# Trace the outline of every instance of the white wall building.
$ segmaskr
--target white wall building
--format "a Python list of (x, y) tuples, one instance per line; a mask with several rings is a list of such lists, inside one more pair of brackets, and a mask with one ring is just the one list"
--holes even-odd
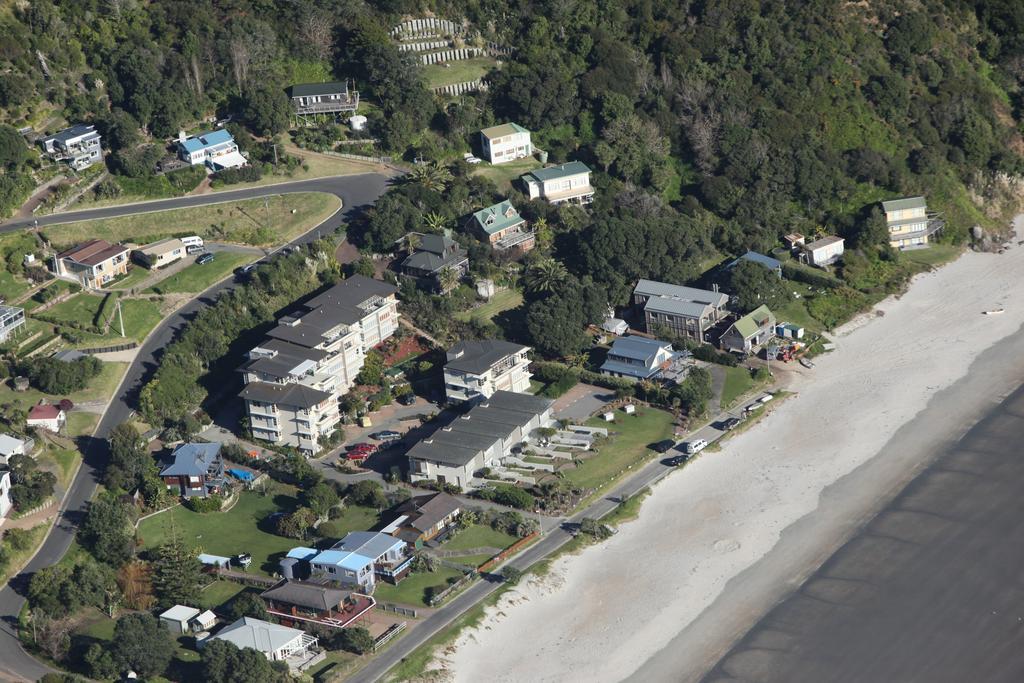
[(830, 265), (839, 259), (844, 252), (844, 239), (836, 236), (827, 236), (813, 242), (803, 245), (802, 249), (809, 264), (815, 266), (821, 267)]
[(500, 340), (460, 341), (447, 351), (444, 370), (445, 390), (447, 399), (452, 402), (486, 399), (499, 390), (522, 393), (529, 391), (531, 375), (529, 369), (528, 347)]
[(553, 166), (535, 170), (521, 176), (521, 180), (524, 184), (530, 199), (543, 199), (552, 204), (566, 203), (587, 204), (593, 202), (594, 190), (590, 183), (590, 169), (582, 162), (574, 161), (558, 166)]
[(515, 123), (510, 122), (487, 128), (480, 131), (480, 139), (483, 156), (493, 164), (499, 164), (530, 156), (533, 152), (530, 131)]
[(212, 172), (243, 166), (247, 164), (247, 160), (241, 153), (230, 132), (225, 129), (219, 129), (190, 137), (186, 137), (184, 132), (180, 133), (177, 144), (179, 158), (193, 165), (205, 165)]
[(92, 124), (76, 124), (53, 135), (40, 138), (39, 142), (48, 156), (57, 161), (67, 161), (70, 166), (76, 170), (82, 170), (102, 160), (101, 136)]
[(12, 507), (12, 503), (10, 495), (11, 483), (10, 470), (0, 470), (0, 523), (4, 520)]

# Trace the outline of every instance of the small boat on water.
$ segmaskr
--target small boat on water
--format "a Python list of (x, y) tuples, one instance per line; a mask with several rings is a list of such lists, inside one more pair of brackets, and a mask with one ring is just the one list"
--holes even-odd
[(999, 309), (993, 309), (984, 311), (983, 314), (988, 315), (996, 315), (1001, 314), (1005, 312), (1005, 309), (1001, 308), (997, 308)]
[(813, 362), (806, 358), (801, 357), (798, 362), (804, 367), (809, 369), (814, 367)]

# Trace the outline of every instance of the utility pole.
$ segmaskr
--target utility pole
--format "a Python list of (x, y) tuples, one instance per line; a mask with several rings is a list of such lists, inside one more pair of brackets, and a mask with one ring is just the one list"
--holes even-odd
[(118, 298), (117, 303), (117, 308), (120, 326), (121, 336), (124, 338), (126, 335), (125, 334), (121, 304), (120, 298)]
[(277, 143), (273, 143), (274, 157), (274, 166), (276, 167), (278, 164), (278, 160)]

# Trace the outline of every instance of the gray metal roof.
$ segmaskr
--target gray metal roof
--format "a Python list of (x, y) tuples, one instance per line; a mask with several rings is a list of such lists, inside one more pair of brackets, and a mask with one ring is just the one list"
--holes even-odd
[(268, 403), (304, 408), (308, 409), (317, 405), (330, 398), (332, 394), (298, 384), (281, 385), (263, 382), (251, 382), (244, 387), (239, 395), (245, 399)]
[(41, 142), (54, 141), (64, 143), (70, 140), (93, 133), (99, 138), (99, 134), (96, 131), (95, 126), (91, 124), (76, 124), (49, 136), (46, 136), (40, 139)]
[(250, 647), (266, 654), (275, 652), (299, 639), (304, 635), (304, 631), (271, 623), (250, 617), (243, 617), (237, 621), (223, 628), (212, 638), (229, 642), (241, 649)]
[(394, 549), (404, 547), (407, 543), (389, 535), (378, 532), (358, 531), (353, 531), (332, 546), (332, 550), (351, 552), (374, 561)]
[(645, 311), (657, 313), (665, 313), (679, 316), (699, 319), (711, 314), (713, 307), (709, 304), (693, 302), (661, 297), (651, 297), (645, 305)]
[(524, 174), (524, 178), (531, 177), (541, 182), (563, 178), (585, 173), (590, 173), (591, 170), (584, 163), (577, 161), (573, 161), (565, 164), (534, 170)]
[(638, 336), (627, 336), (616, 338), (608, 354), (608, 355), (633, 359), (648, 363), (663, 349), (667, 349), (672, 354), (671, 344)]
[(174, 462), (160, 472), (160, 476), (202, 476), (208, 474), (217, 461), (221, 447), (221, 443), (187, 443), (176, 448), (172, 455)]
[(807, 244), (803, 247), (805, 250), (812, 251), (839, 243), (844, 242), (844, 238), (836, 236), (827, 236), (813, 242)]
[(917, 196), (885, 201), (882, 202), (883, 210), (887, 212), (892, 211), (905, 210), (919, 208), (927, 208), (926, 199), (922, 196)]
[(448, 238), (436, 235), (423, 235), (419, 247), (403, 261), (402, 267), (430, 273), (434, 273), (443, 269), (457, 264), (466, 259), (466, 254), (459, 244)]
[(501, 340), (484, 340), (480, 341), (464, 340), (457, 343), (448, 350), (446, 355), (447, 361), (444, 368), (474, 374), (482, 374), (486, 372), (496, 363), (509, 356), (518, 354), (529, 349), (528, 347)]
[(357, 308), (360, 305), (375, 297), (385, 297), (395, 294), (397, 288), (389, 283), (360, 275), (355, 274), (327, 290), (309, 301), (305, 304), (306, 308), (311, 309), (327, 305)]
[(781, 261), (766, 255), (756, 252), (748, 250), (745, 254), (731, 262), (726, 268), (732, 269), (742, 261), (748, 261), (760, 264), (770, 269), (775, 270), (781, 267)]
[(642, 279), (640, 279), (634, 290), (634, 295), (671, 298), (690, 302), (708, 304), (720, 308), (725, 306), (728, 301), (728, 295), (718, 292)]
[(338, 94), (347, 94), (348, 90), (347, 83), (341, 82), (326, 82), (322, 83), (313, 83), (295, 84), (290, 87), (290, 97), (312, 96)]
[(461, 504), (458, 499), (446, 493), (440, 492), (430, 495), (413, 497), (398, 506), (395, 511), (400, 514), (408, 516), (408, 520), (403, 525), (412, 527), (420, 531), (427, 531), (431, 529), (441, 521), (461, 509)]

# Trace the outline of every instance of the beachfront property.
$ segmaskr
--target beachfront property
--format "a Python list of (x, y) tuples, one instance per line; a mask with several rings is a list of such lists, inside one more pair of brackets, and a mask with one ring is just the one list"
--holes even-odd
[(824, 267), (832, 264), (839, 260), (844, 252), (844, 238), (836, 236), (827, 236), (801, 246), (803, 258), (811, 265), (819, 267)]
[(326, 580), (371, 596), (379, 579), (395, 585), (410, 573), (413, 558), (405, 541), (381, 532), (353, 531), (325, 551), (312, 550), (312, 556), (307, 551), (311, 549), (299, 547), (292, 550), (287, 556), (308, 563), (311, 577), (318, 580)]
[(26, 426), (46, 430), (54, 433), (58, 433), (62, 430), (66, 423), (66, 412), (57, 405), (45, 403), (40, 403), (33, 406), (29, 411), (26, 421)]
[(24, 308), (4, 305), (0, 305), (0, 343), (6, 341), (13, 333), (24, 325), (26, 320)]
[(303, 125), (308, 125), (328, 119), (337, 121), (341, 114), (356, 112), (359, 102), (359, 91), (350, 91), (347, 82), (333, 82), (296, 84), (291, 86), (288, 91), (296, 121)]
[(922, 195), (881, 202), (882, 208), (885, 213), (890, 245), (894, 248), (900, 249), (926, 246), (945, 225), (939, 213), (928, 212), (926, 199)]
[(95, 239), (59, 253), (53, 257), (52, 266), (54, 273), (58, 276), (77, 280), (84, 288), (99, 289), (105, 284), (119, 276), (127, 274), (130, 248), (119, 244), (112, 244), (102, 239)]
[(468, 229), (482, 238), (496, 251), (504, 251), (515, 248), (525, 252), (535, 248), (535, 234), (527, 227), (527, 223), (508, 199), (473, 213), (467, 224)]
[(225, 129), (219, 129), (188, 137), (184, 132), (180, 132), (177, 140), (178, 156), (181, 160), (193, 165), (205, 165), (209, 173), (244, 166), (249, 162), (241, 153), (230, 132)]
[(480, 143), (483, 157), (493, 164), (499, 164), (530, 156), (533, 152), (530, 131), (515, 123), (510, 122), (486, 128), (480, 131)]
[(760, 253), (748, 250), (745, 254), (734, 260), (727, 265), (726, 269), (730, 271), (742, 262), (752, 262), (763, 266), (776, 273), (779, 278), (783, 277), (781, 261)]
[(181, 239), (173, 238), (166, 238), (141, 247), (133, 253), (137, 262), (149, 269), (158, 269), (169, 265), (183, 258), (187, 252), (186, 246)]
[(445, 394), (449, 402), (479, 401), (490, 397), (497, 391), (525, 393), (529, 390), (531, 374), (529, 370), (529, 347), (501, 340), (487, 340), (479, 341), (465, 340), (457, 343), (446, 352), (446, 363), (444, 369)]
[(5, 519), (12, 507), (12, 502), (10, 494), (11, 486), (11, 472), (5, 468), (0, 471), (0, 524)]
[(267, 603), (267, 611), (287, 626), (297, 622), (311, 622), (326, 625), (332, 628), (342, 628), (354, 625), (364, 619), (377, 603), (372, 597), (328, 585), (303, 581), (293, 581), (285, 579), (259, 595)]
[(246, 616), (223, 628), (216, 634), (210, 640), (222, 640), (233, 644), (240, 649), (251, 648), (261, 652), (269, 661), (285, 661), (293, 671), (307, 668), (323, 658), (317, 657), (310, 651), (318, 645), (318, 638), (301, 630)]
[(199, 497), (204, 498), (212, 494), (220, 493), (225, 484), (225, 466), (220, 453), (221, 443), (187, 443), (176, 447), (171, 456), (172, 462), (162, 469), (159, 475), (168, 489), (175, 489), (175, 494), (185, 498)]
[(654, 334), (656, 330), (667, 330), (670, 334), (700, 342), (708, 342), (707, 332), (729, 313), (726, 308), (729, 298), (725, 293), (641, 279), (634, 289), (632, 301), (635, 308), (642, 313), (646, 332)]
[(469, 259), (464, 249), (458, 243), (446, 236), (430, 234), (417, 234), (413, 237), (415, 246), (412, 251), (403, 261), (400, 266), (401, 276), (414, 280), (420, 288), (435, 292), (446, 293), (458, 285), (459, 281), (469, 272)]
[(53, 135), (42, 137), (37, 141), (42, 147), (46, 155), (55, 161), (66, 161), (74, 170), (82, 170), (101, 161), (103, 156), (101, 138), (94, 125), (88, 124), (76, 124)]
[(341, 418), (337, 400), (351, 389), (369, 351), (393, 335), (398, 327), (396, 286), (359, 275), (353, 275), (302, 305), (297, 311), (281, 318), (261, 342), (248, 352), (248, 361), (240, 368), (245, 386), (239, 395), (244, 401), (253, 436), (264, 441), (292, 446), (307, 454), (314, 454), (321, 449), (321, 439), (333, 434)]
[(667, 368), (675, 356), (670, 343), (638, 336), (624, 336), (615, 339), (600, 370), (602, 374), (626, 379), (643, 380), (656, 378)]
[(409, 476), (412, 483), (427, 481), (456, 485), (465, 489), (474, 488), (483, 482), (474, 476), (484, 467), (498, 467), (512, 452), (513, 448), (526, 441), (534, 430), (551, 426), (554, 422), (551, 413), (553, 401), (537, 396), (498, 390), (493, 395), (419, 442), (409, 450)]
[(720, 347), (724, 350), (736, 353), (749, 354), (775, 336), (776, 318), (767, 306), (763, 305), (736, 320), (725, 332), (719, 340)]
[(387, 533), (406, 542), (417, 550), (430, 540), (443, 540), (454, 527), (462, 509), (460, 501), (455, 497), (443, 492), (409, 498), (394, 509), (396, 516), (382, 532)]
[(590, 183), (590, 169), (582, 162), (574, 161), (565, 164), (534, 170), (523, 175), (520, 179), (524, 185), (529, 199), (542, 199), (552, 204), (571, 203), (583, 205), (593, 203), (594, 190)]

